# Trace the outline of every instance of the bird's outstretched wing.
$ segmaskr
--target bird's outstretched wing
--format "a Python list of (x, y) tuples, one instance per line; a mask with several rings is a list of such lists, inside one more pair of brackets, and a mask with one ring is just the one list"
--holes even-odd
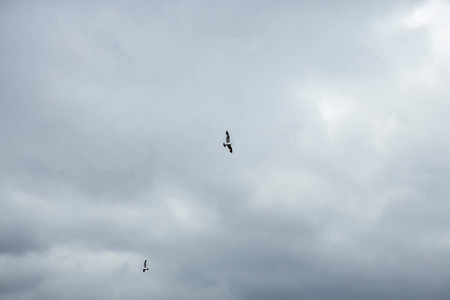
[(229, 149), (230, 153), (232, 153), (232, 149), (231, 145), (227, 145), (228, 149)]
[(145, 260), (144, 263), (144, 268), (148, 267), (147, 266), (147, 260)]
[(230, 143), (230, 137), (228, 131), (226, 131), (226, 142), (229, 143)]

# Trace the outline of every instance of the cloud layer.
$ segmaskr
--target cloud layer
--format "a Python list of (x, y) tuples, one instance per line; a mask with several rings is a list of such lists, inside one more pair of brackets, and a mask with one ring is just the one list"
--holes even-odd
[[(55, 1), (0, 3), (0, 295), (2, 299), (154, 299), (449, 299), (450, 229), (448, 218), (450, 128), (448, 123), (450, 62), (448, 3), (444, 1), (373, 1), (329, 3), (325, 1), (235, 1), (225, 2), (136, 1)], [(233, 155), (222, 147), (226, 129), (232, 134)], [(144, 260), (148, 259), (149, 273), (140, 271)]]

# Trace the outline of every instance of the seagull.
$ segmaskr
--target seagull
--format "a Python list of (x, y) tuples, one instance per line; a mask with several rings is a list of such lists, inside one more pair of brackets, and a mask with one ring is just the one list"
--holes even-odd
[(229, 147), (228, 148), (230, 152), (231, 154), (232, 152), (232, 146), (231, 148), (232, 143), (230, 143), (230, 137), (228, 131), (226, 131), (226, 143), (223, 143), (224, 148), (225, 147)]
[(145, 259), (144, 264), (143, 272), (148, 271), (147, 263), (147, 259), (146, 261)]

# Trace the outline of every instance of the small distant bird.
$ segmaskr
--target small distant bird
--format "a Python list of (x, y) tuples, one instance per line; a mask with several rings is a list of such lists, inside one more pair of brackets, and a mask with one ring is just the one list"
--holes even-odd
[(144, 264), (143, 272), (148, 271), (147, 263), (147, 259), (146, 261), (145, 259)]
[(230, 137), (228, 131), (226, 131), (226, 143), (223, 143), (224, 148), (225, 147), (229, 147), (228, 148), (230, 152), (231, 154), (232, 152), (232, 146), (231, 148), (232, 143), (230, 143)]

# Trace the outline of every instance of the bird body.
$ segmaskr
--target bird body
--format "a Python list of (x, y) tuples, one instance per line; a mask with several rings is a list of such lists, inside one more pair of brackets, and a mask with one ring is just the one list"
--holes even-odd
[(144, 264), (143, 272), (148, 271), (147, 263), (147, 259), (146, 261), (145, 259)]
[(227, 130), (226, 133), (226, 143), (223, 143), (224, 148), (225, 147), (229, 147), (228, 148), (230, 152), (231, 154), (232, 152), (232, 146), (231, 148), (232, 143), (230, 141), (230, 136)]

